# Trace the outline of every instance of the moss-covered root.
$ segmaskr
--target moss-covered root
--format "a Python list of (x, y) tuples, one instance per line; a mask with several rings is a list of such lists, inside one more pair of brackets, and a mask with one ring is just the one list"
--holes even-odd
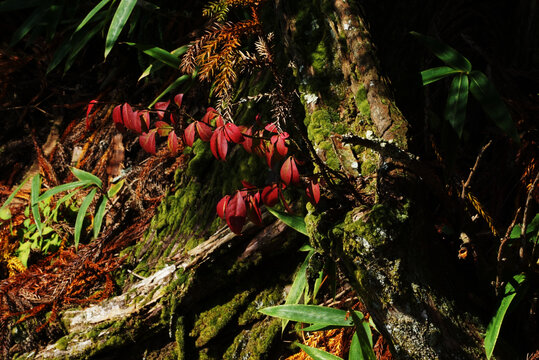
[(255, 360), (264, 360), (269, 358), (270, 349), (279, 332), (281, 325), (281, 321), (277, 318), (271, 318), (257, 323), (249, 330), (244, 330), (235, 338), (233, 343), (226, 351), (223, 357), (224, 360), (246, 359)]

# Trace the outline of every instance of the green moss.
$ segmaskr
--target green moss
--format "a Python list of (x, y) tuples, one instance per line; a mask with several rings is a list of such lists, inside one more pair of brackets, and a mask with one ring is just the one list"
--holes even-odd
[[(373, 159), (374, 156), (370, 156), (364, 160), (361, 164), (361, 173), (363, 176), (367, 176), (371, 175), (375, 173), (377, 169), (377, 158)], [(372, 151), (368, 151), (371, 153), (372, 155)]]
[(257, 323), (253, 326), (251, 330), (244, 330), (235, 338), (233, 344), (228, 348), (223, 357), (224, 360), (246, 359), (253, 360), (261, 360), (268, 359), (269, 351), (274, 340), (279, 333), (281, 321), (277, 318), (273, 318)]
[(64, 336), (57, 341), (55, 345), (57, 349), (62, 350), (66, 350), (71, 339), (69, 336)]
[(214, 357), (210, 355), (209, 354), (209, 349), (206, 348), (199, 351), (199, 360), (216, 360), (218, 359)]
[(379, 247), (383, 246), (389, 242), (395, 241), (399, 235), (405, 233), (404, 229), (408, 216), (408, 204), (400, 208), (381, 204), (376, 204), (370, 210), (364, 207), (358, 207), (347, 213), (343, 224), (344, 234), (343, 248), (345, 252), (360, 255), (374, 251)]
[(183, 316), (180, 316), (176, 321), (175, 336), (176, 346), (175, 351), (177, 360), (185, 360), (185, 327), (184, 320)]
[(325, 212), (320, 212), (309, 203), (306, 206), (308, 212), (305, 218), (307, 232), (309, 235), (311, 246), (323, 253), (329, 252), (332, 247), (332, 241), (330, 235), (332, 228), (334, 228), (335, 223), (329, 220), (329, 218)]
[(360, 115), (361, 115), (361, 119), (365, 120), (369, 120), (370, 118), (370, 106), (367, 97), (367, 91), (364, 85), (361, 85), (361, 86), (357, 91), (355, 95), (356, 106)]
[(328, 55), (328, 51), (323, 41), (320, 41), (317, 46), (314, 52), (311, 53), (311, 63), (316, 73), (323, 73), (327, 69), (328, 63), (328, 58), (330, 58)]
[(256, 297), (249, 305), (242, 315), (238, 318), (238, 324), (242, 326), (247, 324), (252, 321), (261, 319), (264, 315), (258, 311), (261, 309), (267, 307), (276, 305), (280, 302), (283, 297), (282, 290), (282, 286), (275, 286), (275, 287), (261, 291)]
[(200, 348), (205, 345), (219, 333), (219, 331), (225, 327), (239, 311), (241, 307), (245, 305), (249, 297), (250, 291), (245, 291), (236, 295), (235, 295), (233, 299), (226, 303), (215, 307), (198, 315), (190, 335), (192, 337), (198, 337), (195, 341), (195, 346)]

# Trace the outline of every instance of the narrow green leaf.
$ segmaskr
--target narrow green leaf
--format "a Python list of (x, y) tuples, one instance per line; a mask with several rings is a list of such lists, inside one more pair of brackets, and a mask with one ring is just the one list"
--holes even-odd
[(179, 69), (181, 62), (179, 58), (166, 50), (156, 46), (126, 42), (125, 44), (135, 47), (146, 54), (163, 63), (175, 69)]
[[(154, 62), (147, 67), (141, 75), (137, 81), (141, 80), (145, 77), (154, 73), (163, 67), (165, 65), (161, 62)], [(177, 57), (179, 57), (184, 54), (187, 50), (189, 46), (185, 45), (183, 46), (172, 51), (171, 50), (171, 54)]]
[(435, 56), (436, 56), (446, 64), (452, 68), (466, 72), (471, 72), (472, 66), (468, 59), (463, 56), (453, 48), (446, 44), (432, 37), (428, 36), (413, 31), (410, 33), (419, 40), (427, 47), (432, 51)]
[(70, 169), (74, 176), (78, 178), (80, 181), (84, 181), (84, 182), (93, 184), (97, 186), (101, 189), (102, 187), (102, 181), (96, 176), (90, 173), (83, 170), (72, 167)]
[(18, 42), (34, 28), (48, 12), (48, 3), (47, 5), (41, 6), (37, 8), (27, 17), (25, 21), (13, 34), (9, 45), (10, 47), (14, 45)]
[(81, 205), (77, 214), (75, 225), (75, 230), (74, 237), (75, 247), (77, 250), (80, 239), (83, 224), (86, 212), (92, 201), (98, 189), (94, 188), (90, 192), (84, 199)]
[[(307, 276), (306, 271), (310, 260), (315, 251), (314, 250), (310, 250), (304, 261), (298, 270), (295, 276), (290, 290), (285, 301), (285, 304), (298, 304), (300, 300), (307, 283)], [(282, 322), (282, 332), (286, 327), (289, 320), (284, 319)]]
[(75, 34), (77, 32), (85, 26), (96, 14), (98, 12), (107, 4), (111, 1), (109, 0), (102, 0), (91, 10), (81, 22), (75, 30)]
[(353, 326), (353, 321), (350, 319), (346, 319), (347, 312), (343, 310), (315, 305), (295, 305), (292, 304), (288, 305), (282, 305), (264, 308), (259, 311), (267, 315), (304, 323), (320, 324), (340, 326), (344, 327), (349, 326)]
[[(537, 213), (532, 221), (527, 225), (526, 230), (526, 234), (527, 236), (533, 233), (536, 233), (539, 228), (539, 213)], [(516, 225), (512, 230), (511, 234), (510, 235), (510, 239), (517, 239), (521, 237), (521, 225)]]
[[(63, 43), (54, 54), (52, 59), (47, 69), (47, 74), (49, 73), (59, 65), (66, 56), (69, 56), (71, 60), (75, 57), (73, 49), (78, 49), (77, 54), (91, 38), (100, 30), (104, 27), (105, 23), (105, 15), (107, 14), (100, 13), (91, 20), (100, 21), (91, 31), (79, 32), (74, 33), (69, 40)], [(68, 71), (67, 67), (64, 71)]]
[(323, 280), (324, 274), (324, 273), (323, 270), (319, 271), (319, 275), (315, 282), (313, 289), (313, 303), (315, 299), (321, 286)]
[(119, 181), (111, 186), (108, 191), (107, 194), (108, 198), (110, 199), (114, 197), (120, 191), (122, 187), (125, 182), (125, 179), (121, 179), (123, 180)]
[(24, 185), (30, 178), (31, 177), (26, 177), (21, 183), (10, 195), (6, 200), (1, 207), (1, 208), (5, 208), (8, 207), (11, 202), (15, 197), (16, 195)]
[(364, 320), (363, 313), (360, 317), (356, 312), (351, 311), (350, 315), (356, 327), (355, 335), (357, 335), (359, 344), (359, 348), (361, 359), (370, 360), (376, 360), (376, 357), (374, 353), (373, 348), (372, 332), (368, 322)]
[(305, 221), (303, 217), (290, 215), (284, 212), (280, 211), (267, 207), (268, 211), (280, 220), (295, 230), (307, 236), (308, 236)]
[(424, 86), (437, 81), (450, 75), (460, 73), (463, 71), (446, 66), (441, 66), (443, 67), (438, 67), (425, 70), (421, 72), (422, 82)]
[(116, 42), (129, 17), (135, 6), (138, 0), (121, 0), (121, 1), (117, 8), (109, 28), (106, 39), (104, 56), (105, 60)]
[(361, 348), (357, 332), (354, 332), (352, 339), (351, 345), (349, 351), (349, 355), (348, 360), (362, 360), (364, 359), (362, 355)]
[(526, 278), (524, 274), (517, 274), (506, 284), (505, 289), (504, 296), (498, 309), (495, 315), (490, 322), (487, 328), (484, 344), (487, 359), (490, 359), (493, 353), (501, 327), (503, 320), (510, 305), (514, 298), (521, 289)]
[(61, 205), (65, 202), (71, 199), (80, 189), (81, 188), (77, 189), (76, 190), (69, 193), (60, 198), (56, 203), (56, 205), (53, 211), (54, 212), (56, 212)]
[(466, 108), (467, 104), (469, 87), (468, 76), (462, 73), (455, 76), (450, 86), (447, 101), (445, 114), (446, 120), (451, 124), (460, 139), (462, 135), (466, 114)]
[(170, 92), (173, 91), (186, 81), (191, 78), (191, 75), (186, 74), (184, 75), (183, 75), (178, 78), (172, 83), (160, 94), (156, 97), (148, 107), (150, 108), (154, 106), (161, 98)]
[(297, 343), (298, 346), (314, 360), (343, 360), (340, 357), (327, 352), (320, 349), (315, 348), (305, 345)]
[(48, 40), (52, 40), (56, 34), (56, 30), (59, 22), (62, 16), (64, 5), (51, 5), (44, 21), (48, 25), (46, 26), (47, 38)]
[(520, 139), (516, 128), (506, 104), (504, 103), (496, 89), (488, 79), (486, 75), (479, 71), (472, 71), (470, 74), (470, 90), (475, 99), (479, 101), (483, 109), (490, 119), (508, 136), (512, 138), (515, 142), (520, 143)]
[(86, 45), (96, 34), (102, 30), (105, 25), (105, 20), (95, 25), (91, 30), (78, 33), (75, 35), (82, 35), (77, 37), (76, 41), (72, 42), (66, 61), (64, 68), (64, 73), (68, 71), (72, 65), (76, 57), (80, 52)]
[(39, 209), (39, 201), (38, 201), (41, 185), (41, 178), (39, 174), (36, 174), (32, 180), (31, 193), (30, 197), (31, 201), (31, 208), (35, 223), (39, 234), (41, 235), (42, 231), (42, 226), (40, 214)]
[(107, 203), (108, 199), (106, 196), (102, 196), (101, 201), (98, 207), (94, 217), (93, 231), (93, 235), (94, 239), (97, 238), (100, 232), (102, 223), (105, 213)]
[(77, 182), (73, 182), (60, 185), (52, 188), (46, 191), (38, 197), (37, 201), (40, 202), (46, 200), (59, 193), (62, 192), (84, 186), (84, 185), (88, 185), (90, 183), (87, 181), (75, 181)]

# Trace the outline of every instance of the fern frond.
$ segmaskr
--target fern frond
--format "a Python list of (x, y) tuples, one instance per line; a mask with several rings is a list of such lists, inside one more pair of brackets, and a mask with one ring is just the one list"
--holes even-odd
[(494, 222), (492, 218), (483, 208), (483, 207), (477, 198), (469, 192), (467, 192), (466, 195), (467, 199), (476, 210), (487, 223), (493, 235), (497, 236), (498, 238), (499, 234), (494, 224)]
[(228, 12), (230, 8), (229, 6), (229, 2), (225, 0), (221, 0), (219, 1), (215, 1), (211, 2), (204, 8), (202, 13), (204, 17), (210, 18), (217, 22), (224, 21)]

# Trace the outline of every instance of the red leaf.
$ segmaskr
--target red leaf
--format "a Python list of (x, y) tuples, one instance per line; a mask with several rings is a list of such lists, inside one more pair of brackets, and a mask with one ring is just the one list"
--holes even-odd
[(307, 186), (306, 190), (306, 194), (311, 204), (315, 205), (319, 202), (320, 198), (320, 187), (319, 183), (315, 183), (311, 180)]
[(211, 140), (212, 135), (212, 130), (210, 126), (203, 122), (196, 121), (196, 129), (201, 139), (206, 142)]
[(170, 103), (170, 100), (166, 102), (160, 102), (156, 103), (154, 107), (157, 112), (158, 117), (161, 121), (163, 119), (165, 112), (168, 107)]
[(113, 109), (113, 113), (112, 115), (114, 123), (118, 126), (120, 125), (125, 126), (123, 121), (122, 114), (122, 105), (118, 105)]
[(192, 147), (194, 142), (195, 136), (195, 122), (189, 124), (185, 130), (184, 133), (184, 137), (186, 145)]
[(244, 187), (244, 188), (249, 189), (256, 189), (256, 187), (248, 182), (244, 180), (241, 180), (241, 182)]
[(225, 216), (227, 223), (232, 231), (236, 234), (240, 234), (244, 224), (245, 224), (247, 212), (246, 206), (243, 197), (238, 190), (235, 195), (231, 198), (226, 207), (225, 212)]
[(216, 113), (215, 109), (210, 107), (211, 108), (207, 108), (206, 114), (204, 116), (201, 121), (209, 125), (211, 124), (211, 120), (215, 117), (217, 113)]
[(150, 115), (148, 110), (141, 110), (137, 112), (138, 117), (142, 117), (143, 122), (141, 123), (145, 125), (145, 128), (141, 130), (143, 130), (148, 131), (150, 127)]
[(280, 174), (281, 178), (286, 185), (299, 183), (299, 174), (295, 160), (291, 155), (283, 164), (281, 168)]
[(269, 207), (273, 207), (278, 202), (278, 198), (279, 194), (278, 191), (277, 184), (274, 184), (267, 186), (263, 189), (261, 197), (264, 204)]
[(88, 130), (89, 129), (91, 124), (90, 121), (89, 115), (91, 111), (94, 106), (98, 101), (94, 99), (93, 101), (92, 99), (88, 105), (86, 116), (86, 130)]
[(228, 148), (228, 143), (225, 136), (223, 126), (215, 130), (210, 140), (210, 147), (213, 154), (216, 158), (225, 161)]
[(279, 196), (281, 200), (286, 211), (291, 214), (293, 213), (292, 209), (289, 206), (286, 200), (282, 191), (285, 187), (284, 185), (281, 189), (281, 186), (278, 186), (278, 188)]
[(157, 131), (160, 136), (167, 136), (170, 132), (173, 129), (171, 125), (163, 121), (157, 121), (155, 124)]
[(278, 131), (277, 127), (275, 123), (271, 123), (267, 125), (266, 124), (265, 129), (268, 131), (273, 133), (277, 133)]
[(283, 157), (286, 155), (288, 151), (288, 147), (286, 146), (284, 141), (280, 138), (279, 139), (276, 145), (276, 149), (279, 155)]
[(272, 160), (274, 156), (274, 147), (272, 143), (268, 144), (266, 150), (265, 155), (267, 163), (270, 169), (272, 168)]
[(174, 103), (179, 107), (181, 107), (182, 101), (184, 94), (180, 94), (182, 93), (178, 94), (174, 97)]
[(152, 130), (139, 136), (139, 142), (141, 146), (145, 151), (149, 153), (154, 154), (156, 153), (156, 142), (155, 138), (156, 134), (156, 130), (152, 128)]
[(129, 129), (141, 133), (141, 128), (140, 121), (130, 105), (128, 103), (124, 103), (122, 106), (121, 114), (122, 122), (128, 130)]
[(255, 120), (256, 124), (261, 125), (259, 126), (263, 125), (261, 123), (261, 116), (262, 115), (258, 114), (255, 116)]
[(241, 144), (245, 150), (246, 151), (249, 153), (252, 153), (252, 149), (253, 141), (251, 137), (253, 128), (251, 127), (250, 127), (243, 131), (244, 136), (244, 140)]
[(225, 218), (225, 211), (230, 197), (229, 195), (225, 195), (218, 203), (217, 206), (217, 213), (220, 218), (224, 220)]
[(174, 130), (173, 130), (169, 133), (167, 141), (167, 145), (172, 154), (176, 154), (178, 151), (178, 140), (177, 135), (176, 135)]
[(223, 127), (225, 125), (223, 117), (220, 115), (218, 115), (216, 121), (216, 127)]
[(262, 218), (261, 211), (259, 205), (259, 194), (258, 192), (253, 196), (249, 196), (248, 201), (249, 207), (248, 216), (251, 221), (252, 222), (257, 225), (261, 226), (262, 224)]
[(227, 140), (236, 143), (240, 143), (244, 141), (244, 138), (240, 130), (235, 124), (231, 123), (227, 123), (224, 127)]

